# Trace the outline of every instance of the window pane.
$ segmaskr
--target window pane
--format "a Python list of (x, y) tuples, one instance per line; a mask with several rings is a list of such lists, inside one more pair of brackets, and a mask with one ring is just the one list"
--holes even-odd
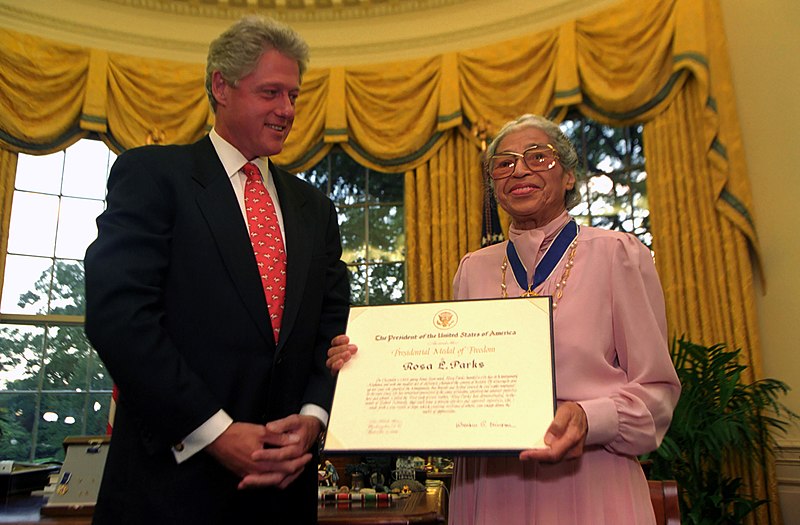
[(590, 198), (592, 198), (590, 206), (590, 214), (593, 216), (608, 216), (614, 214), (613, 203), (608, 198), (604, 198), (602, 195), (598, 195), (590, 193)]
[(582, 202), (570, 210), (573, 216), (583, 217), (580, 223), (634, 233), (649, 247), (653, 241), (649, 231), (649, 213), (647, 209), (646, 186), (641, 125), (616, 128), (602, 125), (577, 115), (574, 119), (565, 121), (561, 126), (576, 147), (579, 157), (579, 172), (585, 174), (586, 184), (580, 187)]
[[(339, 148), (334, 148), (317, 166), (297, 175), (321, 188), (329, 181), (329, 195), (337, 206), (343, 252), (342, 259), (347, 263), (351, 276), (351, 303), (356, 304), (367, 304), (404, 301), (403, 265), (405, 254), (404, 211), (404, 175), (376, 172), (359, 165)], [(372, 263), (398, 263), (376, 270), (369, 268)], [(372, 282), (373, 275), (384, 280), (376, 284)], [(380, 287), (373, 294), (373, 286)]]
[(338, 215), (343, 252), (342, 258), (346, 263), (359, 262), (366, 260), (366, 246), (365, 233), (364, 208), (360, 206), (355, 207), (340, 207)]
[(97, 231), (95, 219), (104, 210), (103, 201), (64, 197), (61, 202), (60, 217), (58, 225), (58, 233), (55, 253), (56, 257), (72, 259), (83, 259), (87, 246), (97, 237)]
[[(103, 363), (93, 348), (90, 352), (90, 363), (89, 365), (91, 382), (90, 387), (93, 391), (97, 391), (104, 390), (111, 391), (113, 386), (113, 382)], [(107, 412), (108, 399), (105, 402)]]
[(350, 273), (351, 305), (362, 305), (366, 304), (366, 291), (367, 273), (365, 265), (361, 265), (357, 266), (347, 266)]
[(378, 261), (383, 262), (404, 260), (405, 256), (404, 250), (405, 244), (403, 206), (370, 206), (369, 211), (369, 249), (368, 262)]
[(367, 198), (366, 193), (366, 168), (359, 165), (348, 156), (342, 152), (333, 154), (332, 160), (331, 177), (332, 184), (330, 197), (336, 204), (353, 204), (359, 202), (365, 202)]
[(395, 303), (399, 303), (403, 302), (405, 296), (404, 283), (404, 262), (392, 264), (379, 264), (371, 266), (369, 271), (370, 293), (369, 304), (374, 305)]
[(86, 392), (89, 388), (90, 382), (88, 378), (89, 366), (89, 344), (84, 334), (83, 327), (70, 326), (68, 327), (51, 327), (48, 331), (48, 343), (46, 348), (45, 371), (42, 386), (42, 390), (70, 390)]
[(35, 459), (40, 460), (46, 460), (63, 461), (64, 457), (63, 442), (66, 437), (83, 434), (83, 429), (85, 425), (85, 408), (88, 398), (88, 394), (84, 393), (67, 394), (63, 393), (43, 393), (41, 402)]
[[(20, 460), (62, 458), (60, 449), (64, 438), (69, 435), (95, 435), (104, 433), (108, 417), (111, 383), (102, 365), (87, 341), (82, 327), (77, 326), (44, 328), (37, 326), (0, 324), (0, 387), (2, 395), (0, 405), (9, 409), (0, 420), (4, 434), (0, 436), (0, 458), (11, 458)], [(39, 376), (42, 346), (47, 347), (44, 377)], [(38, 391), (41, 383), (42, 390), (40, 407), (37, 412), (37, 394), (20, 391)], [(92, 377), (91, 382), (97, 391), (87, 392), (90, 373)], [(29, 456), (34, 439), (37, 443), (34, 456)], [(74, 390), (68, 394), (62, 390)]]
[(44, 340), (44, 327), (37, 326), (2, 324), (0, 328), (0, 390), (37, 390), (39, 381), (38, 377)]
[(13, 199), (9, 231), (8, 252), (27, 255), (53, 256), (59, 203), (59, 198), (55, 196), (15, 191)]
[(572, 216), (576, 218), (577, 222), (584, 225), (588, 224), (588, 204), (586, 196), (587, 193), (584, 185), (579, 191), (581, 197), (581, 201), (577, 204), (569, 211)]
[(18, 158), (15, 186), (16, 189), (57, 195), (60, 193), (64, 159), (64, 152), (60, 151), (49, 155), (39, 156), (20, 154)]
[(327, 163), (327, 159), (323, 159), (323, 161), (312, 169), (297, 174), (298, 177), (306, 181), (327, 195), (328, 193), (328, 183), (329, 177), (327, 171), (324, 167)]
[(47, 258), (7, 255), (2, 298), (0, 309), (3, 313), (18, 314), (43, 314), (47, 313), (48, 298), (47, 291), (49, 289), (52, 266), (52, 259)]
[(82, 261), (57, 260), (54, 267), (54, 276), (50, 296), (50, 304), (49, 313), (67, 315), (85, 315), (85, 277), (84, 265)]
[(387, 203), (391, 202), (400, 203), (404, 202), (404, 175), (400, 173), (383, 173), (370, 171), (369, 176), (369, 193), (371, 201)]
[(587, 185), (589, 190), (593, 196), (607, 195), (612, 195), (615, 188), (614, 181), (607, 174), (599, 174), (589, 178)]
[(113, 155), (103, 142), (95, 140), (81, 140), (66, 150), (62, 195), (99, 199), (104, 200), (107, 176)]
[(6, 409), (0, 418), (0, 458), (18, 461), (31, 461), (32, 434), (33, 422), (35, 418), (35, 412), (36, 394), (20, 394), (0, 391), (0, 405)]
[(106, 433), (108, 423), (111, 394), (109, 391), (102, 393), (93, 393), (89, 395), (88, 400), (86, 414), (86, 424), (85, 435), (102, 435)]

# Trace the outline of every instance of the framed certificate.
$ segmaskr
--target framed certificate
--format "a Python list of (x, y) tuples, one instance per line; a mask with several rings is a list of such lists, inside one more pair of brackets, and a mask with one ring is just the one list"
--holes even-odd
[(552, 302), (549, 296), (359, 307), (351, 308), (347, 334), (360, 349), (339, 373), (323, 449), (325, 453), (516, 454), (521, 450), (544, 447), (543, 437), (555, 414), (555, 383), (553, 363)]

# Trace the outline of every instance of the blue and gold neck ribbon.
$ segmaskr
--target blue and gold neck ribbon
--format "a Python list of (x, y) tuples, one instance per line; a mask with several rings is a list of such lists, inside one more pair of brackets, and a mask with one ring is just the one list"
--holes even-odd
[(509, 263), (513, 271), (514, 276), (520, 288), (529, 294), (550, 276), (566, 252), (571, 243), (577, 236), (579, 227), (573, 218), (562, 229), (551, 244), (535, 269), (532, 283), (528, 287), (527, 270), (520, 259), (512, 241), (508, 241), (506, 252)]

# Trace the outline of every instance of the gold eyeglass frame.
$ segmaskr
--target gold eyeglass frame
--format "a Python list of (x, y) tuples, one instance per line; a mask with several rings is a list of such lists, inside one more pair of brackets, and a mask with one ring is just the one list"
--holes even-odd
[[(508, 174), (497, 177), (494, 176), (494, 170), (493, 165), (496, 158), (501, 157), (515, 157), (521, 159), (525, 166), (532, 171), (537, 172), (547, 171), (553, 168), (560, 159), (559, 153), (552, 144), (536, 144), (526, 149), (521, 153), (511, 151), (507, 151), (496, 153), (489, 158), (487, 169), (489, 176), (494, 180), (501, 180), (512, 176), (515, 172), (518, 161), (515, 161)], [(553, 155), (553, 161), (546, 167), (539, 165), (530, 166), (525, 159), (525, 155), (532, 150), (541, 150), (545, 148), (549, 149)]]

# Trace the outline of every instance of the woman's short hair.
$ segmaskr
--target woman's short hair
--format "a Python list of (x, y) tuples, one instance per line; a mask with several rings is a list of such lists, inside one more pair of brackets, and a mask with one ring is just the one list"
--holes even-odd
[(307, 68), (309, 56), (309, 47), (303, 38), (289, 26), (275, 20), (255, 15), (249, 15), (239, 20), (224, 32), (210, 44), (207, 59), (205, 86), (212, 109), (216, 110), (216, 102), (212, 90), (212, 78), (214, 71), (219, 71), (226, 82), (235, 86), (237, 82), (254, 70), (262, 54), (267, 50), (274, 49), (284, 55), (297, 61), (301, 80)]
[(576, 150), (568, 138), (556, 123), (542, 116), (531, 114), (525, 114), (511, 121), (503, 126), (487, 147), (484, 158), (484, 170), (488, 170), (488, 161), (495, 153), (500, 142), (508, 135), (521, 129), (532, 128), (541, 130), (548, 136), (550, 143), (556, 150), (559, 156), (559, 160), (565, 171), (572, 171), (577, 183), (565, 193), (565, 205), (568, 210), (580, 202), (580, 195), (578, 181), (578, 166), (579, 162)]

